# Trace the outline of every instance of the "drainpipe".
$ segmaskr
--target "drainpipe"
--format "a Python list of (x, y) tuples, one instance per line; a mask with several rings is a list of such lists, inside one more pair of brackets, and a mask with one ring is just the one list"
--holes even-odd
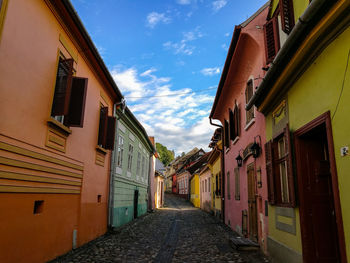
[[(286, 41), (277, 54), (265, 76), (262, 81), (259, 87), (255, 92), (253, 96), (246, 106), (246, 110), (248, 110), (255, 104), (262, 93), (269, 88), (270, 81), (277, 71), (283, 68), (283, 63), (286, 58), (291, 52), (295, 47), (299, 47), (299, 43), (301, 42), (301, 38), (305, 38), (307, 34), (305, 32), (307, 29), (313, 22), (312, 20), (324, 9), (324, 5), (330, 0), (313, 0), (310, 4), (305, 11), (302, 16), (300, 16), (292, 31), (288, 37)], [(290, 61), (288, 59), (287, 63)]]
[[(221, 192), (222, 198), (221, 202), (222, 218), (223, 223), (225, 223), (225, 184), (225, 171), (224, 152), (224, 147), (223, 140), (222, 140), (221, 159), (221, 172), (222, 170), (221, 177)], [(221, 136), (223, 133), (223, 126), (213, 123), (211, 117), (209, 117), (210, 123), (212, 125), (221, 128)], [(223, 138), (223, 136), (220, 137)]]

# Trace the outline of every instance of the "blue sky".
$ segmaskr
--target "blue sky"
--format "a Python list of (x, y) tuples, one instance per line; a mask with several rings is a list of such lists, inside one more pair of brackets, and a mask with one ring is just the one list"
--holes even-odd
[(71, 0), (73, 5), (119, 87), (126, 99), (126, 103), (145, 128), (148, 134), (170, 149), (174, 149), (177, 154), (188, 151), (195, 147), (202, 148), (206, 150), (215, 127), (211, 126), (208, 118), (213, 102), (233, 32), (234, 26), (243, 22), (262, 6), (267, 1), (263, 0)]

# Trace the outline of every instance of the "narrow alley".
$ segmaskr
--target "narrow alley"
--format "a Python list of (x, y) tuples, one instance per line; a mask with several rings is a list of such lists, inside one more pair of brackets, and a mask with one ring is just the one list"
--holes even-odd
[(231, 230), (209, 214), (197, 208), (195, 208), (187, 201), (174, 195), (167, 194), (165, 198), (165, 207), (157, 210), (155, 212), (139, 218), (120, 228), (115, 232), (110, 232), (103, 236), (51, 262), (51, 263), (68, 262), (257, 262), (270, 262), (257, 251), (236, 251), (229, 245), (229, 239), (235, 235)]

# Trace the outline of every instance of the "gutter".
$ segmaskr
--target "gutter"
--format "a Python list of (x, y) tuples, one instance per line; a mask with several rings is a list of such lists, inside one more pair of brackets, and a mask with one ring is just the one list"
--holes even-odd
[(327, 6), (334, 3), (334, 1), (324, 0), (313, 0), (302, 15), (299, 18), (292, 31), (284, 44), (277, 54), (270, 67), (258, 88), (251, 99), (246, 105), (245, 109), (248, 110), (254, 105), (259, 107), (262, 103), (269, 91), (270, 85), (284, 68), (286, 64), (288, 64), (290, 59), (311, 30), (313, 27), (315, 22), (318, 22), (317, 18), (324, 13), (324, 10), (328, 11)]

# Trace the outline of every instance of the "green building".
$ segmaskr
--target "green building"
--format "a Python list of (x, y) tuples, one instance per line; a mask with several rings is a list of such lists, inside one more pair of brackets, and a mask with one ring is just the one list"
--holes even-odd
[(109, 206), (109, 227), (118, 227), (131, 221), (135, 218), (146, 213), (148, 205), (148, 194), (149, 190), (150, 174), (153, 170), (150, 165), (152, 161), (152, 157), (155, 151), (154, 147), (143, 127), (127, 107), (124, 111), (120, 108), (115, 110), (115, 115), (117, 119), (116, 128), (116, 132), (114, 148), (111, 164), (110, 197)]

